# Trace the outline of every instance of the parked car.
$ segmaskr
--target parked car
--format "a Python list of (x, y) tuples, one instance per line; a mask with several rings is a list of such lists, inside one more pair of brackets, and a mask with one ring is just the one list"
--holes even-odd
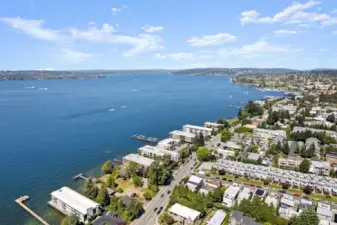
[(284, 193), (285, 195), (286, 191), (284, 190), (279, 190), (280, 193)]

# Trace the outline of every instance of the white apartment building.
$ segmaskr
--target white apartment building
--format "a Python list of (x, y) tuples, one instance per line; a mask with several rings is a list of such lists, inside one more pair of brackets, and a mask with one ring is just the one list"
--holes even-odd
[(179, 161), (180, 157), (180, 155), (178, 152), (166, 150), (166, 149), (156, 147), (148, 145), (147, 145), (138, 149), (138, 151), (141, 155), (153, 158), (154, 157), (163, 157), (166, 155), (170, 156), (173, 161)]
[(192, 209), (177, 203), (176, 203), (170, 207), (168, 211), (169, 211), (171, 216), (174, 217), (175, 220), (180, 221), (180, 223), (187, 225), (192, 225), (194, 224), (196, 220), (198, 220), (200, 216), (200, 212), (196, 210)]
[(130, 154), (123, 157), (123, 163), (126, 164), (130, 162), (132, 162), (136, 163), (140, 166), (143, 167), (147, 167), (151, 166), (154, 161), (155, 160), (145, 157), (144, 157), (140, 155), (134, 154)]
[(166, 138), (168, 139), (161, 140), (157, 145), (158, 148), (161, 148), (167, 150), (174, 150), (176, 146), (178, 146), (180, 142), (179, 140), (171, 138)]
[(169, 137), (183, 142), (192, 143), (195, 139), (196, 135), (195, 134), (182, 131), (178, 130), (177, 130), (170, 132)]
[(223, 200), (223, 205), (230, 208), (234, 206), (236, 200), (239, 193), (242, 187), (237, 184), (233, 184), (232, 186), (228, 187), (224, 193)]
[(280, 136), (286, 138), (286, 132), (282, 130), (273, 130), (257, 128), (255, 130), (254, 128), (253, 137), (255, 139), (261, 139), (263, 140), (272, 139), (278, 136)]
[(64, 214), (69, 216), (74, 215), (78, 217), (79, 221), (85, 222), (91, 217), (97, 215), (99, 206), (99, 204), (82, 195), (71, 189), (67, 187), (62, 187), (62, 188), (51, 193), (51, 200), (47, 203)]
[(324, 133), (329, 136), (335, 138), (337, 138), (337, 132), (329, 130), (317, 129), (305, 127), (294, 127), (292, 131), (293, 132), (304, 132), (309, 130), (313, 133)]
[(272, 107), (273, 112), (274, 111), (288, 111), (290, 115), (294, 115), (296, 113), (297, 107), (296, 105), (291, 104), (283, 105), (279, 104)]
[(317, 207), (317, 215), (321, 221), (322, 220), (333, 221), (333, 211), (332, 213), (330, 205), (324, 203), (318, 202)]
[(183, 127), (183, 131), (189, 133), (198, 134), (202, 133), (205, 136), (211, 136), (212, 132), (212, 129), (210, 128), (198, 126), (190, 125), (184, 125)]

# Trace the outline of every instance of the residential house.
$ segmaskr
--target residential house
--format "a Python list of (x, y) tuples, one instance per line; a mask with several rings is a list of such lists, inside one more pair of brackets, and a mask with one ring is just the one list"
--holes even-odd
[(273, 205), (276, 209), (278, 205), (278, 197), (277, 193), (273, 192), (270, 192), (268, 196), (266, 197), (265, 202), (266, 203), (269, 205)]
[(288, 219), (289, 219), (293, 216), (296, 215), (296, 211), (294, 210), (295, 204), (295, 202), (293, 196), (285, 194), (284, 194), (281, 199), (280, 201), (280, 205), (278, 213), (281, 217)]
[(250, 188), (246, 187), (244, 187), (240, 192), (237, 199), (237, 202), (240, 204), (243, 199), (250, 199), (252, 195), (252, 190)]
[(228, 225), (260, 225), (262, 224), (255, 223), (254, 219), (250, 217), (244, 216), (242, 212), (236, 210), (232, 210), (230, 215), (230, 219), (229, 220)]
[(301, 212), (306, 209), (314, 207), (313, 206), (313, 202), (309, 200), (302, 198), (300, 199), (300, 203), (299, 203), (297, 212), (299, 213), (303, 213)]
[(196, 210), (192, 209), (177, 203), (176, 203), (170, 207), (168, 211), (173, 218), (178, 221), (182, 224), (189, 225), (193, 225), (200, 217), (200, 212)]
[(189, 179), (187, 183), (186, 184), (189, 188), (190, 190), (195, 191), (199, 189), (202, 186), (203, 182), (203, 178), (193, 175), (189, 178)]
[(226, 216), (226, 212), (225, 212), (222, 210), (217, 210), (210, 220), (205, 224), (210, 225), (222, 225), (224, 220)]
[(333, 215), (330, 205), (324, 203), (318, 202), (317, 207), (317, 215), (321, 221), (322, 220), (333, 221)]
[(230, 208), (234, 206), (236, 199), (241, 189), (241, 186), (237, 184), (234, 184), (230, 186), (225, 190), (223, 198), (223, 205)]
[(312, 160), (311, 159), (310, 164), (309, 172), (313, 174), (324, 176), (329, 176), (330, 174), (330, 163), (325, 161), (316, 161)]

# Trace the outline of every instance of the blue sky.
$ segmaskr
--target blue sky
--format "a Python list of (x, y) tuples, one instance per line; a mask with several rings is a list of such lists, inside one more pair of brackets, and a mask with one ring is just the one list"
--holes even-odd
[(210, 1), (180, 0), (160, 1), (140, 0), (100, 0), (94, 1), (84, 0), (59, 1), (31, 0), (2, 0), (0, 10), (0, 70), (43, 69), (175, 69), (203, 67), (283, 67), (300, 69), (323, 68), (337, 68), (337, 0), (309, 0), (305, 1), (275, 0), (214, 0)]

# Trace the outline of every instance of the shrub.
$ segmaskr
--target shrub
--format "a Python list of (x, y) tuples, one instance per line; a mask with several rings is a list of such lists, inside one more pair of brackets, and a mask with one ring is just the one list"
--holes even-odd
[(264, 185), (269, 185), (271, 181), (267, 179), (265, 180), (263, 180)]
[(116, 192), (121, 193), (123, 192), (123, 189), (121, 187), (117, 187), (116, 190)]
[(221, 175), (225, 175), (226, 173), (227, 172), (223, 169), (219, 169), (221, 170), (218, 170), (218, 174)]
[(306, 186), (303, 188), (303, 192), (307, 194), (311, 194), (313, 192), (313, 188), (310, 186)]
[(283, 183), (282, 186), (282, 188), (286, 190), (287, 189), (290, 187), (290, 184), (286, 183)]

